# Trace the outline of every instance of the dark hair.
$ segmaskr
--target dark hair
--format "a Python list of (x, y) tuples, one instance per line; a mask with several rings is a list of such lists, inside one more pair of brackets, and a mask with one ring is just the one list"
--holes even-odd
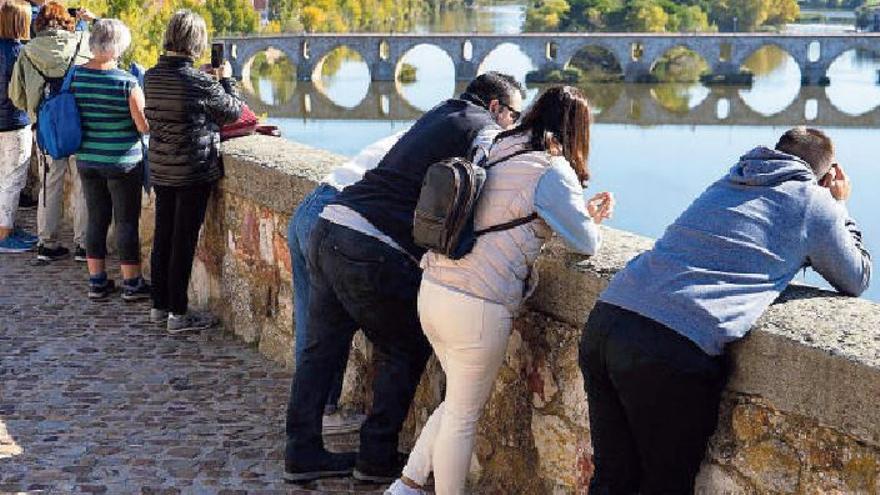
[(498, 137), (531, 132), (531, 149), (540, 150), (548, 150), (553, 138), (562, 146), (562, 153), (582, 183), (587, 181), (590, 175), (587, 163), (589, 151), (591, 112), (588, 100), (580, 90), (571, 86), (558, 86), (549, 88), (542, 93), (525, 113), (517, 127), (502, 133)]
[(42, 6), (34, 22), (34, 26), (35, 32), (40, 32), (47, 29), (54, 29), (65, 30), (73, 32), (75, 25), (75, 19), (68, 13), (67, 9), (61, 2), (55, 1), (50, 1)]
[(796, 156), (808, 163), (815, 174), (820, 178), (826, 174), (833, 164), (834, 156), (834, 147), (832, 141), (823, 131), (814, 128), (796, 127), (785, 132), (781, 137), (775, 147), (779, 151)]
[(509, 75), (497, 72), (491, 71), (478, 76), (470, 82), (465, 91), (465, 93), (474, 97), (480, 101), (487, 109), (489, 104), (493, 100), (497, 100), (503, 104), (510, 105), (511, 95), (518, 91), (521, 97), (524, 96), (525, 89), (515, 78)]

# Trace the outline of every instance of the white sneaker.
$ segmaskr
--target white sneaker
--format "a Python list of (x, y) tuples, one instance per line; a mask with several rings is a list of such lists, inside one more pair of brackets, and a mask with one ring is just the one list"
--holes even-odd
[(398, 479), (387, 489), (385, 490), (384, 495), (427, 495), (427, 493), (424, 489), (413, 488), (403, 483), (402, 480)]
[(367, 416), (363, 414), (344, 412), (346, 411), (338, 411), (331, 414), (327, 414), (323, 415), (322, 433), (325, 435), (337, 435), (353, 433), (359, 431)]

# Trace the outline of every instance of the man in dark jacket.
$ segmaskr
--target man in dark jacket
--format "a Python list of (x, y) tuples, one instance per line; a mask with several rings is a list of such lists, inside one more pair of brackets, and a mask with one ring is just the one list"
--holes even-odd
[(471, 156), (478, 133), (488, 127), (505, 128), (513, 125), (521, 112), (523, 88), (510, 76), (489, 72), (473, 80), (462, 97), (448, 100), (424, 114), (362, 181), (348, 187), (325, 208), (311, 236), (308, 262), (311, 286), (308, 321), (310, 330), (301, 362), (297, 362), (288, 409), (285, 479), (297, 482), (350, 473), (355, 462), (354, 454), (329, 454), (324, 448), (321, 433), (322, 409), (337, 366), (348, 352), (354, 332), (360, 327), (374, 346), (376, 372), (373, 382), (373, 406), (363, 426), (355, 477), (364, 481), (389, 482), (399, 476), (403, 460), (397, 451), (398, 436), (431, 350), (421, 328), (415, 304), (422, 273), (417, 263), (424, 251), (412, 239), (413, 216), (425, 172), (431, 164), (455, 156)]
[(192, 66), (207, 47), (207, 32), (204, 19), (189, 10), (180, 10), (173, 15), (165, 34), (164, 52), (156, 66), (147, 71), (145, 77), (145, 111), (151, 132), (149, 146), (150, 177), (156, 195), (155, 212), (155, 231), (151, 261), (153, 306), (151, 312), (152, 321), (166, 324), (167, 332), (174, 333), (210, 327), (217, 322), (208, 314), (189, 312), (187, 292), (199, 231), (204, 220), (208, 200), (216, 182), (223, 176), (219, 156), (219, 126), (238, 120), (243, 104), (235, 89), (228, 62), (213, 75), (200, 72)]
[(858, 296), (867, 289), (871, 276), (871, 260), (856, 224), (849, 217), (844, 204), (850, 194), (850, 181), (835, 158), (831, 140), (819, 130), (800, 127), (785, 132), (774, 149), (759, 147), (742, 156), (725, 177), (714, 183), (669, 227), (653, 249), (638, 256), (613, 278), (591, 313), (581, 341), (580, 366), (585, 379), (596, 468), (589, 494), (691, 494), (708, 439), (716, 427), (721, 391), (727, 378), (723, 358), (727, 345), (744, 337), (754, 323), (800, 270), (809, 265), (844, 295)]

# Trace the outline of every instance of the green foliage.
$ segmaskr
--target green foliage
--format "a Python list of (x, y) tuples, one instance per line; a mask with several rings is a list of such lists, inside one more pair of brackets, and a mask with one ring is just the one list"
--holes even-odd
[(597, 31), (690, 32), (722, 30), (733, 30), (750, 31), (765, 26), (775, 26), (795, 21), (799, 14), (799, 8), (796, 0), (538, 0), (537, 4), (527, 11), (526, 29), (536, 31), (553, 31), (559, 29), (566, 31)]
[(703, 58), (686, 48), (682, 47), (676, 47), (668, 51), (658, 60), (653, 69), (652, 73), (657, 80), (661, 82), (694, 82), (699, 81), (700, 77), (710, 71), (707, 63)]
[[(359, 31), (401, 31), (408, 30), (417, 15), (439, 7), (440, 0), (271, 0), (270, 9), (270, 19), (278, 22), (279, 31), (334, 32)], [(463, 0), (445, 0), (445, 3), (459, 3)]]
[(398, 81), (404, 84), (411, 84), (417, 82), (417, 68), (409, 63), (402, 63), (399, 72), (397, 76)]
[(259, 14), (254, 9), (250, 0), (207, 0), (205, 6), (211, 17), (214, 29), (217, 34), (246, 33), (253, 33), (259, 30), (260, 24)]

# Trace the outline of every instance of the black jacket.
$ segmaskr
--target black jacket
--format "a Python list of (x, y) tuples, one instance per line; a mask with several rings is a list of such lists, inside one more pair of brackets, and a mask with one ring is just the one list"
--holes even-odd
[(193, 61), (185, 57), (162, 55), (156, 66), (146, 72), (144, 86), (146, 104), (145, 112), (150, 128), (150, 138), (148, 156), (152, 184), (163, 186), (181, 186), (208, 183), (218, 180), (223, 174), (219, 157), (219, 126), (236, 121), (240, 116), (242, 104), (231, 79), (224, 79), (218, 82), (210, 76), (193, 68)]
[(422, 116), (400, 139), (373, 170), (367, 172), (362, 180), (344, 189), (334, 202), (348, 207), (358, 212), (416, 258), (420, 258), (425, 251), (414, 243), (412, 236), (413, 218), (425, 173), (431, 164), (453, 157), (466, 157), (470, 154), (474, 139), (483, 128), (496, 125), (489, 111), (479, 104), (467, 94), (458, 99), (450, 99), (440, 104)]

